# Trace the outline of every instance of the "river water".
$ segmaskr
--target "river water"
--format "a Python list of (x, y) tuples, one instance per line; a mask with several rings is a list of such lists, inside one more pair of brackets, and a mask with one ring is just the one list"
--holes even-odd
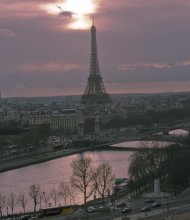
[[(73, 160), (81, 157), (88, 156), (92, 158), (93, 164), (94, 167), (103, 162), (108, 162), (112, 167), (113, 172), (116, 177), (127, 177), (128, 175), (129, 159), (132, 152), (125, 151), (127, 152), (113, 151), (96, 151), (92, 152), (86, 152), (82, 154), (78, 154), (56, 159), (39, 164), (29, 166), (10, 171), (6, 172), (0, 174), (0, 192), (8, 196), (12, 191), (17, 195), (24, 193), (28, 197), (29, 186), (33, 184), (39, 184), (42, 192), (49, 193), (52, 187), (58, 187), (61, 181), (69, 181), (70, 177), (72, 173), (71, 164)], [(82, 203), (82, 197), (78, 194), (75, 199), (77, 203)], [(14, 209), (18, 212), (19, 208), (18, 207)], [(30, 206), (34, 206), (29, 202)], [(60, 201), (59, 203), (64, 204)]]
[[(38, 164), (32, 165), (14, 170), (5, 172), (0, 174), (0, 193), (8, 195), (13, 192), (18, 195), (23, 192), (28, 197), (29, 186), (33, 184), (39, 184), (42, 192), (46, 192), (46, 193), (50, 192), (52, 187), (58, 187), (60, 182), (64, 181), (68, 182), (72, 173), (71, 164), (73, 160), (81, 157), (88, 156), (92, 158), (93, 164), (94, 167), (103, 162), (108, 162), (112, 166), (112, 170), (116, 178), (117, 177), (128, 177), (128, 169), (132, 152), (128, 151), (111, 151), (113, 150), (108, 151), (102, 150), (104, 151), (95, 151), (82, 153), (56, 159)], [(126, 146), (136, 146), (141, 142), (127, 142)], [(82, 198), (80, 195), (76, 195), (76, 200), (78, 203), (82, 203)], [(19, 210), (18, 206), (15, 210)], [(123, 147), (126, 144), (122, 144)], [(31, 211), (31, 204), (30, 209)], [(61, 205), (62, 204), (60, 200)]]

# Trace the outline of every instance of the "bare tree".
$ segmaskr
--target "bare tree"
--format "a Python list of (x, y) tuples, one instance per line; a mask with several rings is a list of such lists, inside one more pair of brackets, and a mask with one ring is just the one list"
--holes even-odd
[(5, 195), (0, 193), (0, 215), (2, 220), (2, 212), (6, 205), (6, 196)]
[(47, 205), (50, 199), (50, 194), (45, 192), (45, 190), (42, 194), (42, 200), (45, 204), (45, 207), (47, 207)]
[(20, 194), (18, 197), (18, 203), (23, 209), (24, 215), (26, 210), (25, 211), (26, 207), (26, 204), (27, 206), (28, 201), (25, 196), (24, 194)]
[(75, 200), (76, 192), (76, 188), (72, 187), (74, 186), (69, 186), (69, 191), (68, 191), (70, 199), (70, 204), (71, 202), (72, 201), (75, 206)]
[(18, 202), (16, 195), (12, 192), (8, 195), (7, 202), (7, 203), (11, 209), (13, 215), (14, 209), (14, 208), (17, 204), (17, 200)]
[(102, 198), (102, 202), (104, 203), (104, 199), (106, 195), (108, 196), (113, 187), (113, 185), (114, 175), (113, 175), (111, 166), (107, 163), (101, 163), (96, 170), (96, 172), (94, 178), (94, 182), (96, 190), (101, 197)]
[(58, 189), (57, 189), (54, 187), (53, 187), (50, 192), (50, 196), (53, 200), (54, 201), (54, 205), (57, 206), (57, 202), (59, 198), (59, 193)]
[(73, 187), (77, 189), (83, 193), (84, 201), (84, 205), (86, 205), (86, 203), (87, 199), (91, 196), (94, 190), (93, 180), (94, 176), (94, 173), (92, 167), (92, 161), (91, 159), (87, 157), (88, 158), (81, 158), (77, 160), (74, 160), (71, 165), (72, 166), (72, 170), (71, 183)]
[(61, 182), (59, 186), (59, 196), (64, 199), (65, 204), (65, 206), (67, 202), (67, 198), (69, 197), (69, 185), (64, 182)]
[(31, 198), (33, 199), (34, 207), (34, 214), (36, 212), (36, 208), (39, 203), (39, 198), (40, 200), (39, 196), (40, 198), (40, 185), (38, 184), (34, 184), (30, 186), (29, 191), (28, 193)]

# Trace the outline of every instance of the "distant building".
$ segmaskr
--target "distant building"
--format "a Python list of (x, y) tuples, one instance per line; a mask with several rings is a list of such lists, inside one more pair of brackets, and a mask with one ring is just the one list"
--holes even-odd
[(31, 126), (35, 126), (43, 124), (49, 124), (51, 130), (61, 130), (62, 132), (69, 133), (77, 133), (78, 131), (80, 119), (80, 116), (77, 112), (76, 114), (76, 110), (70, 109), (66, 110), (64, 110), (62, 114), (56, 113), (58, 114), (42, 115), (34, 115), (29, 117), (29, 125)]

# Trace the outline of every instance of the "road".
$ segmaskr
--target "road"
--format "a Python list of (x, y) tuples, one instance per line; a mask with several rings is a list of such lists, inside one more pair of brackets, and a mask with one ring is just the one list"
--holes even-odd
[[(161, 200), (162, 204), (161, 208), (159, 208), (151, 209), (151, 211), (145, 212), (141, 212), (141, 207), (145, 206), (144, 199), (142, 199), (130, 202), (129, 205), (132, 209), (131, 213), (127, 214), (127, 216), (122, 215), (122, 209), (118, 209), (118, 208), (114, 210), (114, 207), (110, 207), (113, 209), (109, 212), (96, 213), (74, 214), (73, 214), (69, 216), (65, 216), (61, 215), (57, 216), (45, 217), (44, 220), (97, 220), (95, 219), (102, 220), (123, 220), (127, 219), (123, 217), (128, 217), (131, 219), (129, 220), (147, 219), (156, 220), (169, 219), (168, 215), (169, 216), (173, 216), (188, 215), (185, 213), (190, 213), (190, 200), (189, 198), (185, 200), (177, 199), (169, 199), (168, 202), (165, 200)], [(180, 220), (180, 218), (177, 219)]]

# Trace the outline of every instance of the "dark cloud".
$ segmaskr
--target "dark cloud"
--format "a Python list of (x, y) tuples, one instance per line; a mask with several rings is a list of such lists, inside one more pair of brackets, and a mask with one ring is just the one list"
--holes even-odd
[(60, 17), (73, 18), (71, 17), (75, 14), (69, 11), (62, 11), (59, 13), (59, 17)]
[(152, 82), (165, 82), (184, 81), (190, 81), (190, 65), (188, 66), (178, 65), (174, 65), (169, 67), (164, 68), (146, 67), (137, 67), (133, 69), (121, 69), (119, 70), (115, 69), (115, 74), (111, 75), (111, 77), (109, 77), (109, 82), (114, 83), (114, 82), (119, 83), (129, 83)]
[[(95, 15), (95, 23), (97, 27), (97, 38), (100, 67), (103, 79), (109, 92), (121, 92), (121, 87), (124, 92), (132, 91), (132, 88), (137, 90), (149, 87), (154, 92), (154, 88), (155, 84), (164, 91), (169, 90), (175, 91), (183, 90), (183, 83), (190, 81), (190, 65), (185, 65), (185, 61), (190, 60), (190, 28), (189, 24), (190, 18), (190, 2), (185, 0), (159, 0), (155, 1), (149, 0), (135, 0), (131, 1), (119, 0), (104, 1), (102, 0)], [(54, 15), (47, 14), (39, 8), (39, 4), (58, 2), (53, 0), (0, 0), (0, 64), (1, 68), (0, 77), (0, 90), (6, 91), (9, 96), (25, 94), (30, 95), (36, 95), (35, 90), (42, 94), (55, 95), (61, 91), (76, 92), (82, 93), (86, 83), (88, 75), (88, 69), (90, 57), (90, 30), (76, 31), (64, 29), (65, 22), (74, 16), (70, 11), (60, 11), (60, 16)], [(58, 19), (61, 16), (66, 19)], [(46, 67), (51, 68), (48, 72)]]

